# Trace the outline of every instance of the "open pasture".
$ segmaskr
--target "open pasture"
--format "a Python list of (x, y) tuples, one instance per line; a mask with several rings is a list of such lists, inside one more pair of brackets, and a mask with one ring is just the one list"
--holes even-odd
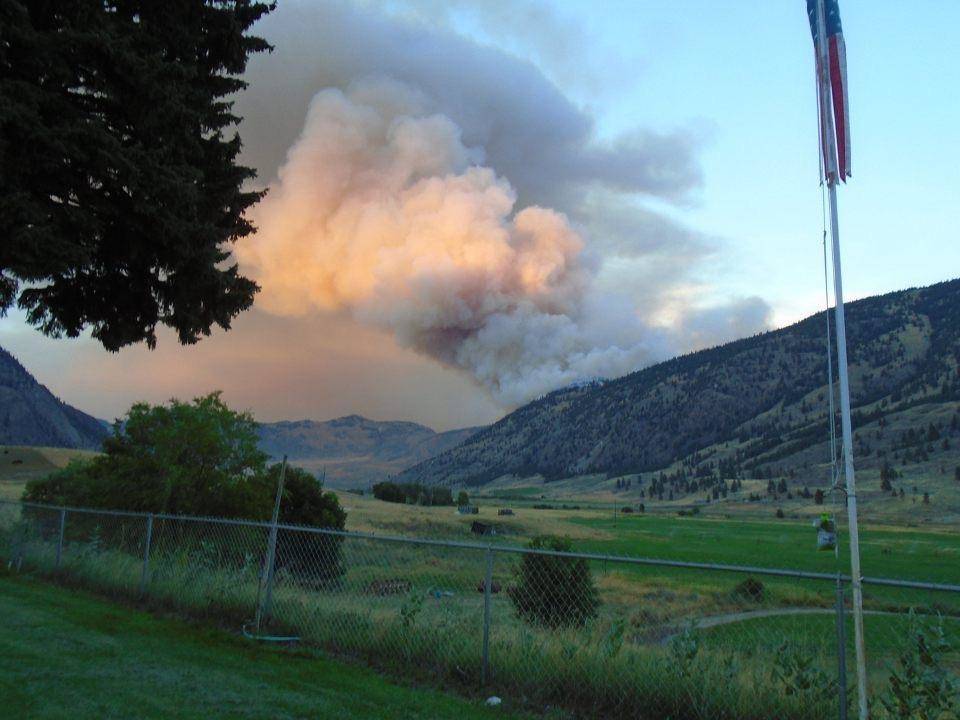
[[(534, 536), (547, 534), (571, 537), (578, 551), (632, 557), (658, 558), (694, 562), (792, 569), (824, 573), (849, 572), (845, 543), (846, 517), (835, 508), (823, 507), (837, 516), (840, 535), (840, 553), (817, 551), (816, 532), (809, 517), (792, 517), (764, 519), (707, 515), (680, 517), (675, 512), (615, 513), (609, 508), (564, 509), (557, 504), (550, 509), (536, 509), (530, 504), (480, 500), (478, 515), (460, 515), (451, 507), (425, 507), (382, 502), (369, 497), (340, 493), (341, 502), (348, 511), (347, 530), (380, 534), (488, 542), (498, 545), (524, 545)], [(860, 525), (860, 537), (863, 573), (868, 576), (960, 584), (960, 533), (943, 527), (909, 527), (867, 522)], [(491, 524), (497, 527), (497, 535), (482, 538), (470, 533), (473, 521)], [(514, 515), (498, 516), (499, 507), (512, 507)]]

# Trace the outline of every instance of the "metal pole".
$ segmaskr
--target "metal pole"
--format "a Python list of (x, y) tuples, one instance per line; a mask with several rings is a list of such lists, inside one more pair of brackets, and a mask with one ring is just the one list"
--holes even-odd
[(827, 51), (824, 0), (818, 0), (817, 7), (819, 68), (818, 69), (821, 121), (824, 125), (822, 143), (827, 152), (825, 160), (830, 212), (833, 259), (838, 365), (842, 436), (850, 544), (858, 699), (860, 720), (868, 719), (866, 667), (862, 609), (862, 594), (856, 490), (853, 457), (851, 413), (848, 374), (848, 366), (839, 236), (839, 228), (836, 187), (838, 168), (835, 132), (827, 72), (829, 65)]
[(840, 720), (847, 720), (847, 694), (846, 661), (845, 650), (846, 652), (844, 593), (841, 576), (837, 577), (837, 590), (836, 613), (838, 669), (838, 682), (839, 716)]
[(486, 567), (484, 585), (483, 637), (482, 642), (482, 654), (481, 685), (486, 686), (489, 676), (489, 639), (492, 585), (493, 553), (488, 545), (486, 552)]
[(285, 455), (282, 462), (268, 540), (265, 574), (265, 589), (262, 606), (257, 612), (256, 625), (257, 630), (259, 634), (263, 618), (269, 616), (272, 606), (272, 594), (275, 570), (275, 561), (278, 527), (279, 513), (285, 478), (285, 470), (287, 462), (287, 456)]
[(834, 374), (832, 360), (833, 351), (831, 337), (831, 327), (829, 315), (830, 302), (828, 286), (828, 260), (826, 232), (824, 228), (823, 247), (825, 306), (826, 331), (828, 364), (829, 421), (831, 463), (830, 467), (831, 479), (831, 487), (836, 488), (838, 484), (836, 441), (836, 426), (835, 395), (833, 379)]
[(56, 553), (56, 559), (55, 566), (59, 569), (61, 565), (64, 540), (65, 531), (66, 513), (66, 509), (60, 509), (60, 520), (58, 538)]
[(152, 513), (147, 516), (146, 534), (145, 538), (140, 587), (140, 596), (145, 595), (149, 578), (149, 562), (152, 540), (153, 525), (154, 517)]
[(839, 239), (835, 182), (829, 184), (831, 211), (831, 224), (833, 231), (834, 281), (836, 301), (835, 321), (837, 337), (842, 434), (850, 546), (854, 628), (857, 669), (857, 680), (860, 715), (861, 720), (868, 719), (866, 668), (862, 608), (862, 576), (860, 562), (857, 503), (853, 457), (851, 412), (848, 376), (848, 367), (840, 260)]

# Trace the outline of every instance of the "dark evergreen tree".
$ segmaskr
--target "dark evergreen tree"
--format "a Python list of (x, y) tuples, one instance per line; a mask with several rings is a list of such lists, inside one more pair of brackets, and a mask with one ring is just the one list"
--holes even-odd
[(0, 314), (16, 303), (34, 326), (50, 336), (78, 336), (86, 327), (110, 351), (141, 340), (154, 347), (158, 323), (173, 328), (182, 343), (194, 343), (215, 325), (228, 329), (233, 318), (251, 305), (257, 286), (230, 263), (229, 245), (254, 231), (244, 213), (263, 193), (241, 188), (256, 172), (236, 163), (241, 147), (232, 97), (246, 86), (241, 78), (250, 55), (271, 49), (266, 41), (247, 32), (274, 4), (249, 0), (181, 0), (172, 3), (143, 0), (0, 0)]

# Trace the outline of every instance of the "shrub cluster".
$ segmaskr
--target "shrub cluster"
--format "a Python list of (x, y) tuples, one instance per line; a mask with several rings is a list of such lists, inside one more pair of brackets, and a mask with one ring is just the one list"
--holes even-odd
[[(520, 564), (516, 584), (508, 591), (518, 616), (530, 623), (549, 627), (582, 626), (589, 620), (596, 617), (600, 602), (587, 561), (582, 558), (535, 554), (525, 554)], [(538, 536), (532, 540), (528, 547), (532, 549), (559, 552), (572, 552), (571, 539), (552, 536)]]

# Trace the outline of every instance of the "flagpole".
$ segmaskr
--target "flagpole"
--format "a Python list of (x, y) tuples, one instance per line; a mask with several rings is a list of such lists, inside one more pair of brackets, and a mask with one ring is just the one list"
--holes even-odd
[(837, 348), (842, 437), (849, 532), (855, 639), (857, 684), (860, 720), (868, 720), (866, 667), (862, 607), (862, 586), (860, 562), (856, 488), (853, 458), (852, 431), (844, 305), (843, 296), (836, 184), (838, 180), (838, 164), (831, 96), (827, 75), (829, 64), (826, 33), (824, 0), (817, 0), (818, 45), (817, 50), (819, 55), (818, 72), (821, 123), (823, 135), (821, 143), (826, 151), (825, 170), (829, 201), (834, 276), (836, 344)]

